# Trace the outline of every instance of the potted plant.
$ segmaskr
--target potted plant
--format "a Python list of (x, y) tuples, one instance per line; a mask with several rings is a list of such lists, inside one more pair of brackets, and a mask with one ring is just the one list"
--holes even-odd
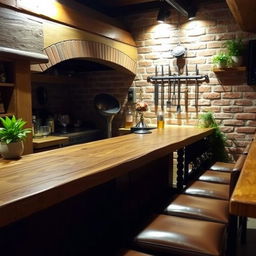
[(235, 39), (226, 41), (225, 44), (226, 47), (228, 51), (228, 55), (231, 56), (232, 62), (232, 66), (241, 66), (242, 64), (242, 59), (244, 48), (244, 46), (242, 41), (239, 37), (239, 39)]
[(232, 62), (231, 57), (231, 56), (225, 53), (220, 53), (216, 55), (215, 55), (212, 60), (213, 64), (216, 64), (218, 68), (225, 68), (229, 66), (230, 66), (231, 62)]
[(198, 126), (202, 128), (214, 128), (214, 132), (210, 139), (210, 143), (214, 159), (214, 161), (222, 161), (226, 162), (230, 160), (227, 152), (225, 147), (226, 145), (226, 138), (225, 134), (221, 131), (219, 125), (216, 121), (214, 117), (212, 112), (208, 112), (201, 114), (199, 117), (199, 121)]
[(21, 119), (16, 119), (16, 117), (12, 115), (12, 118), (7, 117), (3, 118), (0, 117), (0, 121), (3, 127), (1, 128), (0, 129), (0, 152), (3, 158), (8, 159), (12, 159), (19, 158), (22, 154), (24, 150), (24, 146), (23, 141), (27, 136), (27, 134), (31, 132), (31, 129), (23, 127), (27, 123)]

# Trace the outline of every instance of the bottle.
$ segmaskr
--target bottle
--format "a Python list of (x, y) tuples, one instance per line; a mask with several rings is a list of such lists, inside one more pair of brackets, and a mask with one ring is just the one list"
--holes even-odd
[(164, 128), (165, 123), (164, 118), (164, 112), (163, 111), (159, 111), (157, 115), (157, 128)]
[(35, 137), (36, 131), (36, 127), (37, 125), (36, 120), (36, 116), (34, 115), (32, 115), (32, 133), (33, 137)]
[(131, 107), (132, 106), (128, 106), (126, 111), (125, 118), (125, 128), (131, 128), (133, 125), (133, 119), (134, 121), (133, 113)]
[(50, 128), (50, 133), (54, 133), (55, 130), (54, 121), (53, 117), (49, 117), (47, 120), (47, 126), (51, 127)]

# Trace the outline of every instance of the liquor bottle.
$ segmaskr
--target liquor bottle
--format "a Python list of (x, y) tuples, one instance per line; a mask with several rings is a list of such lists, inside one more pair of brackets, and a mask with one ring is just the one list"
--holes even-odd
[(133, 113), (131, 106), (128, 106), (126, 111), (125, 118), (125, 128), (131, 128), (133, 125), (134, 118)]

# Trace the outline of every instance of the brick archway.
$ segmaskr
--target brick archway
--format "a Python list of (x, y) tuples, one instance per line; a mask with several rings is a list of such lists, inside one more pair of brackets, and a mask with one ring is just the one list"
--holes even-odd
[(44, 49), (44, 53), (48, 56), (49, 62), (45, 64), (36, 64), (31, 67), (32, 71), (42, 72), (55, 65), (61, 62), (69, 59), (78, 58), (82, 58), (89, 59), (93, 61), (102, 63), (115, 69), (134, 74), (136, 73), (136, 61), (130, 58), (130, 57), (119, 50), (102, 43), (98, 42), (82, 40), (69, 40), (65, 41), (62, 41), (52, 45)]

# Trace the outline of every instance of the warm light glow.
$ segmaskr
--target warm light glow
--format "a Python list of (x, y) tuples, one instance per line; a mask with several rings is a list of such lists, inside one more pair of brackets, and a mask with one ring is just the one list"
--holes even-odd
[(57, 16), (58, 10), (56, 5), (56, 1), (54, 0), (48, 0), (40, 1), (41, 0), (37, 1), (39, 2), (38, 7), (39, 7), (39, 11), (40, 13), (45, 15), (46, 14), (53, 17)]

